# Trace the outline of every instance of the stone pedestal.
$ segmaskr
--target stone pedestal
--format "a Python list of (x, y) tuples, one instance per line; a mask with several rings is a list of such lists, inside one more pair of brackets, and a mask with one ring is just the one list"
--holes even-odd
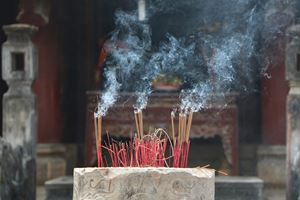
[(286, 146), (264, 145), (259, 146), (257, 153), (258, 160), (257, 165), (257, 173), (259, 177), (264, 181), (264, 196), (266, 200), (271, 200), (284, 199), (285, 195), (286, 183)]
[(8, 39), (3, 45), (2, 50), (2, 73), (3, 79), (7, 82), (9, 89), (3, 98), (3, 137), (10, 149), (9, 153), (3, 156), (7, 159), (12, 158), (10, 164), (6, 168), (2, 168), (2, 175), (5, 180), (7, 178), (4, 172), (15, 169), (10, 176), (12, 177), (6, 185), (6, 193), (11, 196), (3, 198), (8, 200), (12, 199), (16, 200), (20, 199), (24, 199), (28, 200), (35, 199), (35, 185), (36, 161), (35, 157), (36, 141), (36, 100), (35, 95), (32, 91), (31, 86), (36, 77), (37, 65), (37, 52), (31, 40), (33, 34), (37, 31), (36, 27), (23, 24), (16, 24), (3, 27)]
[(259, 146), (257, 154), (258, 154), (257, 172), (259, 177), (264, 180), (265, 185), (266, 184), (273, 185), (279, 185), (285, 187), (286, 179), (285, 160), (286, 162), (286, 147), (284, 146)]
[(214, 170), (198, 168), (187, 168), (183, 169), (175, 168), (78, 168), (74, 170), (74, 179), (73, 200), (93, 199), (102, 200), (108, 199), (113, 200), (120, 200), (133, 199), (139, 200), (143, 199), (148, 200), (172, 200), (176, 199), (197, 200), (214, 200), (215, 188), (215, 174)]
[(66, 172), (67, 162), (65, 158), (66, 150), (66, 146), (65, 146), (61, 144), (38, 144), (37, 153), (37, 183), (38, 185), (42, 185), (46, 182), (45, 181), (49, 180), (66, 175)]

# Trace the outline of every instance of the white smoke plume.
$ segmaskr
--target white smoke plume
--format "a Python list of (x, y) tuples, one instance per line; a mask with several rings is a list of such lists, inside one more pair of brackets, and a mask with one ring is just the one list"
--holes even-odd
[(104, 92), (101, 97), (101, 99), (98, 105), (97, 110), (95, 113), (95, 117), (104, 116), (105, 116), (109, 108), (116, 102), (118, 95), (119, 90), (121, 86), (121, 84), (117, 81), (115, 69), (110, 69), (105, 72), (105, 76), (107, 77), (107, 81), (105, 86), (106, 90)]
[[(275, 39), (285, 32), (283, 26), (290, 21), (283, 19), (278, 26), (270, 26), (265, 21), (268, 5), (270, 8), (270, 3), (258, 0), (147, 0), (147, 16), (143, 21), (139, 21), (137, 9), (127, 12), (119, 10), (116, 12), (115, 29), (111, 34), (110, 42), (113, 46), (106, 64), (108, 70), (106, 74), (108, 83), (105, 92), (101, 98), (99, 112), (104, 115), (116, 100), (119, 91), (130, 91), (136, 94), (137, 100), (134, 108), (141, 109), (146, 107), (149, 95), (153, 92), (151, 86), (151, 82), (158, 74), (170, 74), (181, 78), (185, 89), (181, 91), (180, 97), (181, 101), (180, 109), (198, 111), (209, 106), (214, 97), (223, 98), (230, 92), (247, 93), (252, 91), (253, 83), (265, 73), (266, 63), (271, 62), (272, 58), (264, 54), (264, 43), (270, 38)], [(293, 3), (282, 4), (283, 8), (293, 6)]]

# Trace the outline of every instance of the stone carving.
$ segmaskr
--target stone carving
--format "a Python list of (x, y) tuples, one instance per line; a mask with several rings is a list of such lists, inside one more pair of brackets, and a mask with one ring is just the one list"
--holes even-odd
[(6, 143), (2, 148), (7, 149), (2, 152), (1, 165), (1, 179), (5, 185), (3, 195), (9, 195), (2, 198), (9, 200), (27, 199), (25, 200), (35, 199), (35, 188), (36, 170), (35, 157), (36, 135), (36, 98), (31, 89), (31, 86), (36, 77), (37, 65), (37, 52), (31, 40), (32, 35), (37, 31), (36, 27), (23, 24), (16, 24), (3, 27), (8, 39), (3, 45), (2, 50), (2, 71), (3, 79), (7, 82), (9, 89), (3, 98), (3, 137)]
[(74, 179), (73, 200), (100, 200), (104, 199), (117, 200), (178, 200), (184, 199), (189, 200), (214, 200), (214, 179), (215, 181), (214, 170), (199, 168), (190, 169), (192, 168), (181, 169), (179, 168), (78, 168), (74, 170)]

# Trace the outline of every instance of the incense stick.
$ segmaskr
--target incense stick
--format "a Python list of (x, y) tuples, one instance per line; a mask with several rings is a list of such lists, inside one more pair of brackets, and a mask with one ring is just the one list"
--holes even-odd
[(187, 117), (185, 113), (183, 115), (183, 128), (182, 126), (183, 132), (183, 139), (182, 137), (183, 140), (181, 141), (186, 141), (186, 136), (187, 136), (186, 132), (187, 122)]
[(138, 138), (140, 138), (140, 131), (139, 124), (138, 115), (138, 111), (135, 110), (134, 113), (136, 125), (137, 133), (138, 134)]
[(178, 123), (178, 142), (181, 143), (181, 129), (182, 131), (181, 126), (181, 115), (179, 112)]
[(175, 134), (174, 119), (175, 115), (173, 111), (171, 113), (171, 120), (172, 132), (173, 142), (175, 145), (175, 139), (176, 141)]
[(181, 131), (180, 140), (180, 145), (183, 141), (184, 137), (184, 117), (182, 111), (180, 114), (180, 124), (181, 122), (180, 126), (181, 128), (180, 133)]
[(102, 118), (101, 114), (98, 118), (98, 144), (100, 147), (102, 140)]
[(100, 115), (94, 115), (94, 121), (95, 133), (96, 149), (98, 161), (98, 167), (101, 167), (102, 165), (102, 116)]
[(193, 112), (190, 112), (189, 115), (187, 129), (187, 134), (186, 141), (188, 141), (190, 136), (191, 127), (193, 116)]
[(144, 134), (143, 119), (143, 114), (141, 109), (139, 112), (140, 124), (140, 128), (141, 138), (143, 138)]
[(94, 121), (95, 135), (95, 142), (97, 153), (98, 151), (98, 133), (97, 122), (97, 118), (98, 117), (94, 116)]

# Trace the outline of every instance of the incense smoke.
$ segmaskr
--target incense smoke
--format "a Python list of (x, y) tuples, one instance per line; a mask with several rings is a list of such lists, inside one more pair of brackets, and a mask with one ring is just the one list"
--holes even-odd
[[(133, 91), (137, 97), (135, 108), (142, 109), (146, 107), (149, 96), (152, 92), (151, 81), (160, 74), (168, 74), (182, 78), (184, 88), (181, 92), (181, 109), (186, 110), (198, 111), (209, 106), (214, 99), (223, 99), (229, 92), (247, 93), (252, 91), (253, 82), (262, 76), (265, 72), (266, 63), (272, 62), (271, 57), (266, 57), (262, 44), (270, 38), (274, 40), (285, 32), (281, 25), (271, 25), (265, 24), (266, 7), (275, 6), (268, 3), (264, 3), (258, 0), (149, 0), (147, 6), (146, 21), (139, 21), (137, 10), (128, 12), (117, 10), (115, 16), (115, 29), (111, 34), (110, 43), (112, 47), (106, 66), (108, 72), (112, 70), (116, 73), (106, 73), (108, 82), (105, 93), (102, 97), (100, 110), (104, 115), (107, 110), (116, 100), (118, 91)], [(293, 1), (285, 1), (284, 8), (293, 7)], [(279, 23), (285, 25), (290, 22), (284, 20)]]
[(95, 117), (104, 116), (105, 116), (109, 108), (116, 102), (118, 94), (119, 88), (120, 90), (121, 85), (117, 80), (115, 71), (113, 70), (115, 69), (110, 69), (106, 71), (105, 72), (105, 77), (107, 77), (107, 81), (105, 86), (106, 90), (101, 97), (101, 100), (99, 104), (98, 105), (97, 111), (95, 113)]

